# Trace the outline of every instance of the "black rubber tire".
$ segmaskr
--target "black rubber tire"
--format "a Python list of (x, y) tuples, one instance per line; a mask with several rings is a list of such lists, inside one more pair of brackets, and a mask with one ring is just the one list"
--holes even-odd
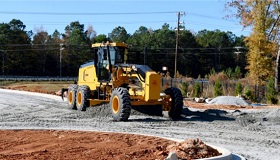
[(86, 108), (89, 107), (89, 100), (88, 100), (90, 96), (90, 88), (86, 85), (82, 85), (78, 87), (76, 95), (76, 102), (77, 110), (86, 111)]
[(171, 108), (168, 112), (169, 117), (174, 120), (179, 119), (182, 113), (183, 107), (183, 97), (181, 92), (178, 88), (170, 87), (172, 88), (168, 88), (165, 90), (165, 94), (170, 96), (172, 100), (171, 99), (172, 106), (171, 104)]
[(74, 109), (72, 110), (77, 110), (76, 101), (76, 94), (78, 86), (79, 85), (73, 84), (69, 86), (68, 89), (68, 95), (67, 100), (68, 98), (68, 104), (69, 108)]
[(110, 101), (111, 112), (113, 117), (114, 122), (115, 121), (127, 121), (130, 115), (131, 111), (130, 95), (129, 94), (127, 90), (127, 89), (121, 87), (117, 87), (119, 88), (114, 89), (111, 96)]

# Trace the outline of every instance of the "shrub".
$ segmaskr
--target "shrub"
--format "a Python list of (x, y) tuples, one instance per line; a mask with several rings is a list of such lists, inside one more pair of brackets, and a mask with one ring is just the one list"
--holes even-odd
[(183, 82), (181, 88), (181, 89), (183, 96), (187, 97), (185, 96), (187, 96), (189, 84), (187, 82)]
[(243, 88), (240, 82), (237, 82), (235, 89), (235, 96), (241, 95), (242, 93)]
[(202, 93), (199, 83), (200, 82), (196, 82), (194, 88), (194, 97), (200, 97)]
[(268, 103), (273, 104), (277, 104), (278, 102), (277, 96), (277, 92), (274, 87), (274, 82), (273, 78), (270, 78), (267, 84), (267, 90), (265, 94), (266, 99)]
[(231, 79), (233, 76), (233, 72), (232, 68), (227, 68), (225, 71), (225, 75), (226, 73), (227, 77)]
[(213, 75), (217, 74), (216, 73), (215, 69), (213, 67), (210, 71), (210, 76)]
[(240, 79), (242, 76), (241, 70), (239, 66), (238, 65), (235, 69), (234, 73), (234, 77), (237, 79)]
[(215, 83), (214, 86), (214, 95), (215, 97), (223, 95), (222, 94), (222, 86), (219, 78)]
[(216, 82), (218, 80), (223, 82), (228, 80), (229, 79), (227, 75), (223, 72), (219, 72), (219, 73), (211, 75), (209, 78), (209, 82)]
[(253, 101), (255, 100), (253, 93), (249, 87), (247, 85), (244, 90), (244, 94), (245, 98)]

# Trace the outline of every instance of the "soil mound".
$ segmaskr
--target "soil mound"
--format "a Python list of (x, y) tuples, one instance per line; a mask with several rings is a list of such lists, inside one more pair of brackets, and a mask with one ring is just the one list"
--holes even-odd
[(168, 155), (171, 150), (177, 152), (179, 157), (187, 160), (196, 157), (200, 158), (203, 157), (211, 157), (219, 154), (199, 140), (187, 140), (180, 143), (162, 138), (149, 136), (106, 132), (66, 131), (42, 130), (0, 130), (1, 141), (0, 142), (0, 159), (12, 160), (13, 159), (90, 159), (102, 160), (109, 159), (127, 159), (150, 160), (164, 160)]
[(245, 106), (250, 106), (250, 104), (246, 101), (244, 99), (232, 96), (219, 96), (211, 100), (208, 104), (212, 104), (227, 105)]

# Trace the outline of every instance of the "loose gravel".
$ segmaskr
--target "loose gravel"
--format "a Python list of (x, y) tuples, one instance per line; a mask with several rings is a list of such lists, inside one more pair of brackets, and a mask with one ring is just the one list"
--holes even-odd
[(0, 129), (46, 129), (71, 130), (94, 131), (124, 132), (129, 133), (146, 134), (150, 135), (176, 139), (199, 139), (206, 143), (226, 148), (232, 152), (240, 155), (250, 160), (278, 160), (280, 156), (279, 147), (280, 149), (280, 121), (279, 117), (280, 109), (253, 109), (231, 110), (219, 110), (215, 109), (209, 110), (204, 110), (184, 107), (183, 113), (181, 119), (173, 121), (166, 117), (151, 116), (140, 114), (133, 112), (127, 122), (114, 122), (111, 117), (110, 108), (103, 105), (96, 107), (89, 107), (86, 112), (69, 109), (66, 101), (62, 101), (60, 97), (51, 95), (0, 89)]
[(240, 98), (232, 96), (219, 96), (213, 99), (209, 102), (207, 103), (209, 104), (213, 104), (228, 105), (244, 106), (251, 106), (249, 105), (251, 104), (246, 101)]

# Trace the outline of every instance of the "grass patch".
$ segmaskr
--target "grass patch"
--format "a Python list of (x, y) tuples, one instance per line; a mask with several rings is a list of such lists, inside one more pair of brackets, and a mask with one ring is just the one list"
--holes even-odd
[(60, 88), (68, 88), (69, 85), (74, 83), (72, 82), (74, 81), (54, 81), (56, 82), (50, 81), (34, 81), (36, 82), (28, 81), (2, 81), (0, 82), (1, 88), (18, 90), (22, 90), (27, 91), (44, 93), (53, 94), (58, 91), (62, 89)]

